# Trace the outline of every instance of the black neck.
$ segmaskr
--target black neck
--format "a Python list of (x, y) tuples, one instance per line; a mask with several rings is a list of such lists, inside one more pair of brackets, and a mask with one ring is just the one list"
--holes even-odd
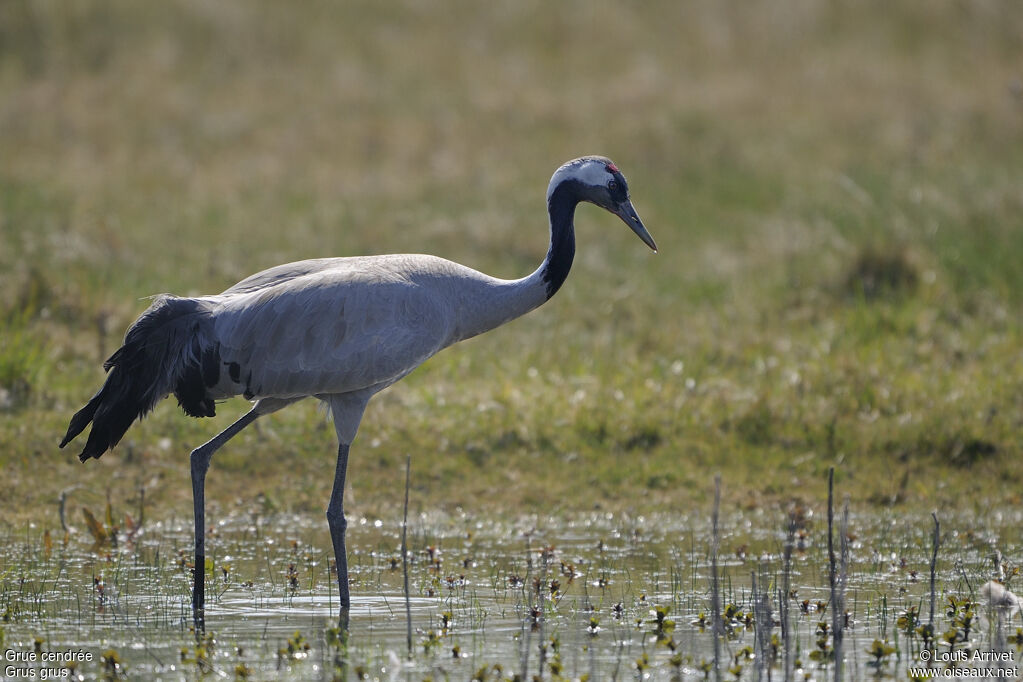
[(567, 181), (560, 184), (552, 193), (548, 201), (551, 232), (551, 240), (549, 249), (545, 259), (542, 278), (546, 285), (546, 293), (548, 300), (557, 292), (567, 277), (572, 265), (575, 253), (574, 216), (575, 209), (580, 200), (579, 189), (574, 181)]

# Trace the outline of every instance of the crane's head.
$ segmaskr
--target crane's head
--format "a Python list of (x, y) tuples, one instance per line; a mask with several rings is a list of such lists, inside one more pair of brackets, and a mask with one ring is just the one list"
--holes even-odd
[(554, 194), (561, 187), (571, 188), (577, 200), (589, 202), (601, 207), (618, 216), (653, 250), (657, 252), (657, 246), (640, 219), (631, 202), (626, 180), (617, 167), (609, 158), (598, 156), (588, 156), (573, 160), (561, 166), (554, 174), (550, 182), (547, 195), (549, 205)]

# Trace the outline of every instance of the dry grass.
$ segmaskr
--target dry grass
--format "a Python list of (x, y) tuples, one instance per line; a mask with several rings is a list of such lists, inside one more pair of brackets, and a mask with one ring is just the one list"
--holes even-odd
[[(554, 167), (585, 152), (612, 155), (629, 176), (636, 204), (663, 251), (654, 258), (610, 217), (580, 209), (577, 270), (553, 303), (507, 328), (443, 354), (371, 405), (352, 463), (353, 503), (372, 509), (397, 508), (405, 452), (415, 455), (419, 505), (570, 508), (591, 506), (676, 508), (704, 495), (713, 470), (749, 505), (789, 497), (834, 464), (859, 501), (941, 504), (984, 496), (1019, 503), (1020, 335), (1023, 175), (1023, 15), (1012, 2), (726, 3), (457, 3), (75, 2), (13, 1), (0, 7), (0, 310), (10, 326), (0, 359), (4, 390), (0, 454), (19, 508), (47, 515), (58, 490), (79, 481), (95, 497), (109, 484), (125, 499), (142, 483), (160, 510), (187, 508), (186, 452), (224, 423), (188, 422), (166, 403), (115, 452), (86, 468), (54, 448), (69, 416), (102, 379), (99, 364), (152, 292), (216, 292), (256, 269), (304, 257), (406, 251), (436, 253), (505, 277), (530, 271), (545, 249), (542, 192)], [(225, 504), (264, 492), (281, 507), (320, 510), (325, 500), (333, 432), (311, 404), (277, 416), (217, 455), (208, 496)], [(865, 296), (856, 272), (895, 253), (916, 284)]]

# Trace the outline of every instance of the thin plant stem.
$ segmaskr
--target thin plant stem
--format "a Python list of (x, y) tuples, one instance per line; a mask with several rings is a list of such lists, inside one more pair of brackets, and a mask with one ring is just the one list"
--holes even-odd
[(402, 531), (401, 548), (403, 572), (403, 588), (406, 616), (406, 623), (407, 653), (409, 660), (413, 655), (413, 632), (410, 599), (408, 567), (407, 536), (407, 525), (409, 501), (411, 458), (410, 453), (407, 457)]
[(711, 560), (712, 590), (712, 619), (713, 653), (715, 680), (721, 682), (720, 647), (720, 639), (723, 633), (721, 613), (718, 567), (719, 538), (719, 520), (721, 475), (717, 474), (714, 479), (715, 485), (714, 503), (712, 514), (712, 545)]

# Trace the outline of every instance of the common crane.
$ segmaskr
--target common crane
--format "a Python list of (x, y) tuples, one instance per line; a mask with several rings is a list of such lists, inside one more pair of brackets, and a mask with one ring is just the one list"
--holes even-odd
[(255, 403), (246, 414), (190, 454), (195, 531), (193, 611), (198, 622), (203, 618), (205, 570), (205, 479), (212, 454), (253, 421), (310, 396), (328, 404), (339, 441), (333, 487), (326, 513), (336, 562), (340, 601), (340, 621), (346, 628), (351, 604), (346, 556), (343, 496), (349, 450), (370, 397), (401, 379), (441, 349), (494, 328), (541, 305), (557, 292), (569, 273), (575, 252), (574, 213), (579, 202), (590, 202), (617, 215), (655, 252), (657, 247), (632, 206), (626, 181), (616, 165), (605, 157), (591, 156), (573, 160), (557, 168), (546, 191), (551, 241), (545, 259), (532, 274), (517, 280), (502, 280), (435, 256), (412, 254), (312, 259), (281, 265), (252, 275), (219, 294), (192, 298), (162, 295), (128, 328), (123, 345), (103, 364), (108, 373), (102, 388), (72, 418), (61, 448), (93, 423), (80, 459), (98, 458), (117, 444), (129, 427), (172, 392), (187, 416), (214, 417), (216, 401), (239, 395)]

